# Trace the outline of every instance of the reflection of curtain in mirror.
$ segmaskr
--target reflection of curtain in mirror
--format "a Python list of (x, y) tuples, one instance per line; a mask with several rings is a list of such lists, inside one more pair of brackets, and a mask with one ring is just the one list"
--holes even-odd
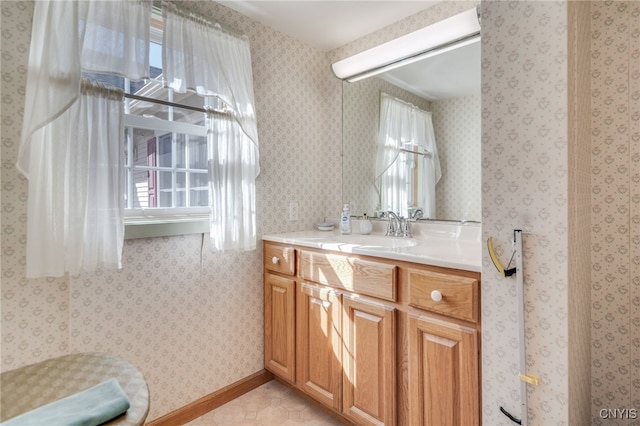
[[(436, 211), (435, 200), (435, 186), (441, 176), (440, 166), (430, 112), (425, 111), (382, 92), (380, 106), (380, 117), (376, 161), (376, 183), (380, 196), (380, 206), (382, 210), (391, 210), (405, 217), (409, 216), (409, 208), (422, 208), (426, 218), (435, 218)], [(417, 151), (425, 155), (417, 155), (406, 151)]]

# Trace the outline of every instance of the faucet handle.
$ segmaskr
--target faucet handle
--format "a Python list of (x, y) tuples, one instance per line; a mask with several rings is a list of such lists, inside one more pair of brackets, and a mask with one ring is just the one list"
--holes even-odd
[(408, 218), (401, 218), (401, 233), (403, 237), (412, 238), (412, 234), (410, 228), (410, 222)]
[(387, 223), (387, 227), (386, 231), (385, 236), (395, 236), (396, 232), (394, 224), (392, 220), (390, 215)]

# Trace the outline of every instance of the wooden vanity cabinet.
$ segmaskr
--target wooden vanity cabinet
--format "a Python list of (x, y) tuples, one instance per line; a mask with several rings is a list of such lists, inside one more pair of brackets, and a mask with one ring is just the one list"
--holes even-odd
[(344, 348), (343, 353), (343, 404), (342, 413), (353, 422), (360, 425), (396, 425), (396, 346), (395, 341), (396, 319), (396, 309), (392, 306), (355, 296), (344, 294), (343, 299), (343, 317), (342, 336)]
[(337, 411), (341, 411), (341, 368), (342, 362), (341, 319), (342, 314), (341, 293), (331, 288), (326, 288), (302, 282), (298, 286), (296, 334), (297, 338), (296, 357), (298, 374), (296, 383), (298, 387), (325, 405)]
[[(476, 274), (461, 274), (410, 268), (407, 272), (409, 306), (417, 308), (408, 315), (409, 416), (410, 424), (431, 425), (480, 425), (479, 346), (479, 278)], [(428, 313), (441, 314), (436, 317)]]
[(479, 425), (478, 340), (477, 330), (425, 316), (410, 316), (408, 329), (409, 339), (409, 424), (438, 426), (443, 425)]
[(264, 249), (264, 356), (265, 368), (272, 372), (289, 383), (294, 383), (295, 379), (295, 299), (296, 281), (294, 276), (295, 272), (295, 250), (289, 247), (270, 245), (265, 244)]
[(480, 425), (479, 350), (479, 273), (426, 266), (384, 259), (345, 254), (265, 242), (265, 368), (354, 424), (363, 425)]

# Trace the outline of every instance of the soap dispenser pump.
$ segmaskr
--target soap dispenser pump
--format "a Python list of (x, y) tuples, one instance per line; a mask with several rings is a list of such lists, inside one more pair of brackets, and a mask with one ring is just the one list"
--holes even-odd
[(350, 234), (351, 232), (351, 224), (350, 219), (349, 204), (344, 204), (341, 216), (340, 225), (340, 233), (343, 234)]

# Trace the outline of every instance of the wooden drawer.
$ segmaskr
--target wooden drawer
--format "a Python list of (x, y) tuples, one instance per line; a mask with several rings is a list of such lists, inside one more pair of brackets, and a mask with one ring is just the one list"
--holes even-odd
[[(474, 322), (478, 322), (478, 284), (478, 279), (457, 275), (411, 269), (409, 273), (409, 304), (415, 307), (429, 310), (457, 318)], [(439, 291), (442, 297), (439, 302), (431, 298), (434, 291)]]
[(375, 297), (395, 302), (397, 298), (397, 266), (388, 264), (335, 254), (324, 253), (300, 250), (299, 255), (300, 259), (299, 274), (303, 279), (330, 286), (344, 289), (356, 293)]
[(274, 244), (265, 243), (264, 248), (264, 264), (265, 270), (269, 270), (289, 275), (295, 275), (295, 249), (289, 246), (273, 245)]

